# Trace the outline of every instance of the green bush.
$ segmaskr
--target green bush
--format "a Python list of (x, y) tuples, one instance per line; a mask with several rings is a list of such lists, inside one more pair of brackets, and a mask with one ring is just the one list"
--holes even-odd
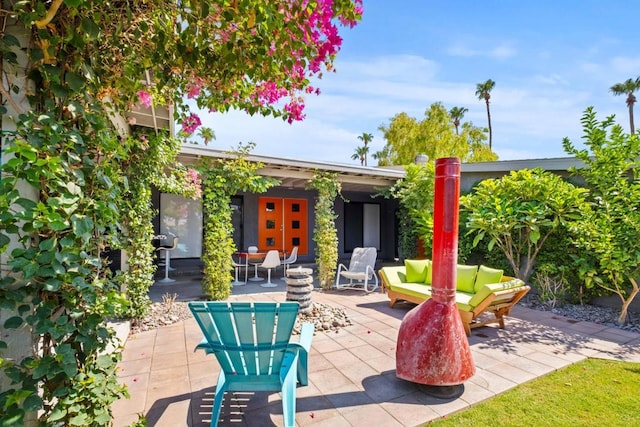
[(580, 219), (583, 212), (589, 208), (584, 198), (586, 190), (577, 187), (563, 180), (558, 176), (540, 169), (514, 171), (500, 179), (488, 179), (479, 183), (472, 193), (461, 198), (461, 205), (467, 209), (467, 233), (474, 234), (474, 246), (486, 238), (488, 253), (496, 246), (504, 253), (515, 276), (526, 281), (532, 273), (536, 259), (548, 239), (566, 223)]

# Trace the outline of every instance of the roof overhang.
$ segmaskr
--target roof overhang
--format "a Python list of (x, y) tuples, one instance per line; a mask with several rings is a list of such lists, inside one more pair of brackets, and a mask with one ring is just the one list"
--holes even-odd
[[(319, 162), (295, 159), (281, 158), (259, 155), (248, 155), (247, 160), (253, 162), (261, 163), (263, 166), (257, 171), (260, 175), (272, 177), (279, 180), (283, 188), (296, 189), (305, 188), (316, 171), (321, 171), (337, 173), (343, 191), (366, 192), (376, 192), (381, 188), (386, 188), (392, 185), (405, 176), (404, 170), (390, 169), (375, 167), (360, 166), (337, 163)], [(233, 158), (234, 154), (230, 152), (197, 146), (184, 145), (177, 159), (183, 164), (193, 164), (204, 158), (215, 158), (220, 159)]]
[(522, 159), (520, 160), (509, 160), (486, 162), (464, 163), (461, 166), (461, 173), (496, 173), (494, 172), (506, 173), (517, 170), (526, 169), (532, 169), (538, 167), (550, 172), (565, 171), (572, 167), (580, 169), (584, 167), (584, 163), (580, 160), (574, 157), (562, 157), (560, 158)]

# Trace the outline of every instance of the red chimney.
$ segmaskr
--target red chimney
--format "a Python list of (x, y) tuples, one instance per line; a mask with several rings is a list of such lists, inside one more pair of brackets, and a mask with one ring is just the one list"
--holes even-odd
[(451, 386), (460, 384), (475, 374), (475, 368), (468, 342), (455, 302), (457, 253), (458, 249), (458, 209), (460, 186), (460, 160), (456, 158), (436, 159), (435, 171), (434, 218), (432, 268), (432, 297), (407, 313), (400, 326), (396, 350), (396, 374), (399, 378), (417, 383), (435, 386)]

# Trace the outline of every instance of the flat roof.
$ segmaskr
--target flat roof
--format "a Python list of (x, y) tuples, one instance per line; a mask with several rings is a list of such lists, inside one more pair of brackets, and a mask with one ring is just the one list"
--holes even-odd
[(571, 167), (581, 168), (585, 166), (582, 161), (574, 157), (564, 157), (560, 158), (549, 158), (531, 159), (507, 160), (486, 162), (464, 163), (461, 166), (461, 173), (484, 172), (508, 172), (513, 170), (530, 169), (538, 167), (548, 171), (566, 171)]
[[(292, 188), (304, 188), (312, 177), (315, 171), (321, 171), (337, 173), (343, 191), (350, 191), (373, 192), (378, 188), (391, 186), (399, 179), (404, 178), (405, 174), (404, 169), (354, 165), (334, 162), (316, 161), (251, 154), (247, 156), (247, 161), (262, 163), (263, 167), (258, 171), (261, 175), (274, 177), (282, 182), (280, 186)], [(223, 159), (235, 157), (230, 151), (198, 146), (183, 145), (177, 160), (184, 164), (189, 164), (206, 157)]]
[[(398, 180), (404, 178), (405, 171), (403, 166), (391, 166), (385, 167), (356, 165), (334, 162), (318, 161), (250, 154), (246, 157), (248, 161), (262, 163), (263, 167), (258, 171), (261, 175), (274, 177), (282, 182), (281, 186), (291, 188), (304, 188), (316, 170), (337, 173), (342, 186), (343, 191), (375, 192), (377, 188), (384, 188), (392, 185)], [(538, 167), (548, 171), (567, 171), (570, 167), (580, 168), (584, 167), (583, 162), (575, 157), (523, 159), (485, 162), (465, 163), (461, 164), (461, 174), (480, 173), (500, 173), (505, 174), (513, 170), (530, 169)], [(224, 159), (235, 157), (231, 151), (211, 148), (194, 145), (183, 145), (178, 158), (183, 164), (193, 163), (199, 159), (207, 157)]]

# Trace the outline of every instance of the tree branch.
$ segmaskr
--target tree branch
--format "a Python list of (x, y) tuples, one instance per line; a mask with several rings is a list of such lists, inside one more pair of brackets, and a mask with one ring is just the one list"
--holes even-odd
[(46, 15), (43, 19), (36, 21), (35, 24), (38, 29), (42, 29), (46, 27), (53, 19), (63, 2), (63, 0), (54, 0), (51, 6)]

